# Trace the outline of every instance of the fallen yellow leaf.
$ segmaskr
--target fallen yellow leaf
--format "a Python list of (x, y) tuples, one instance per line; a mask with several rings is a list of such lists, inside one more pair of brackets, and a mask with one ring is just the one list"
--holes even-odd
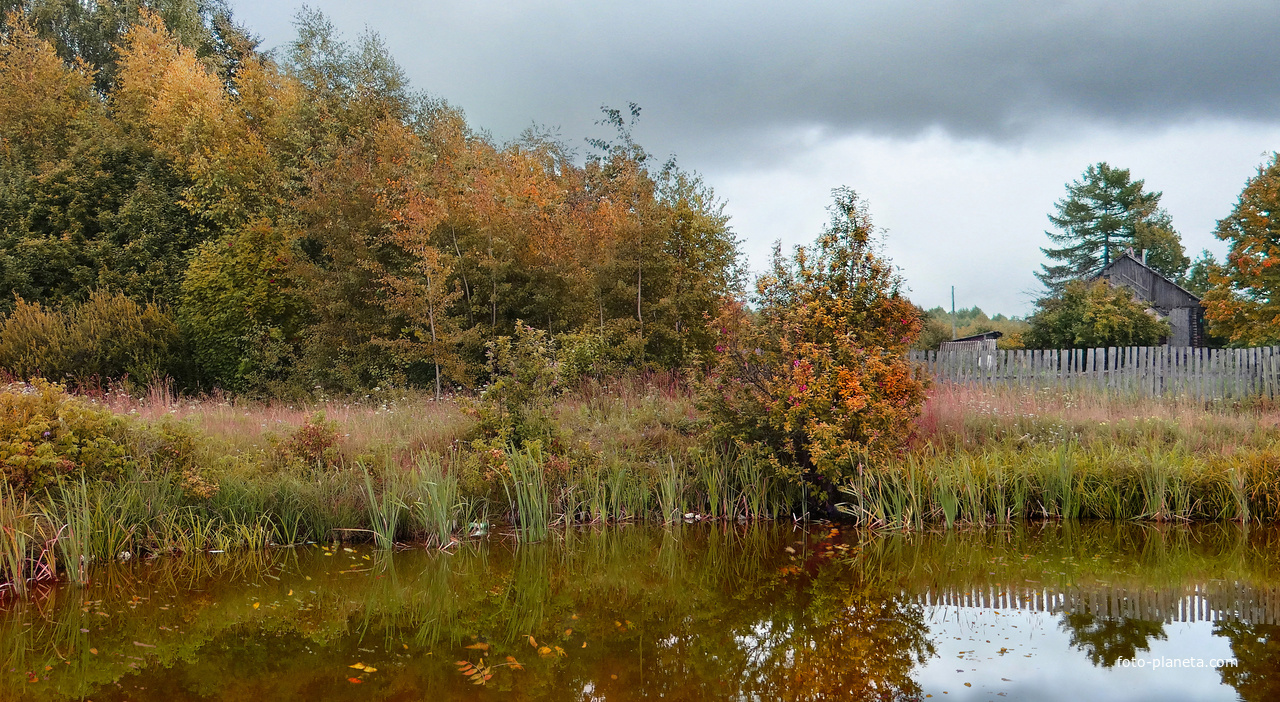
[(91, 654), (95, 655), (99, 654), (96, 648), (90, 648), (89, 651)]
[(464, 647), (467, 649), (472, 649), (484, 651), (489, 651), (489, 644), (481, 642)]
[(254, 609), (258, 609), (260, 607), (260, 603), (256, 602), (252, 604)]
[(291, 596), (293, 595), (293, 591), (294, 590), (290, 589), (287, 594), (287, 596)]

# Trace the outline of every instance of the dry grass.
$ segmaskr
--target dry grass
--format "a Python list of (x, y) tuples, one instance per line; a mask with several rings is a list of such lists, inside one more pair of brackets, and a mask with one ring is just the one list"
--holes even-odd
[(457, 399), (450, 397), (437, 401), (430, 394), (422, 393), (339, 398), (322, 398), (309, 402), (265, 401), (240, 399), (219, 394), (195, 397), (178, 397), (167, 384), (155, 384), (140, 396), (111, 390), (91, 395), (92, 399), (116, 412), (148, 421), (171, 419), (188, 422), (204, 435), (233, 451), (242, 454), (266, 450), (289, 435), (318, 413), (337, 425), (344, 455), (352, 459), (363, 456), (385, 457), (409, 466), (413, 457), (423, 453), (443, 453), (456, 446), (470, 427), (471, 421), (463, 412)]
[(992, 388), (939, 384), (931, 390), (919, 422), (914, 448), (953, 451), (969, 450), (1010, 440), (1038, 443), (1101, 442), (1130, 446), (1147, 443), (1177, 443), (1192, 453), (1228, 453), (1238, 449), (1268, 447), (1280, 438), (1280, 410), (1272, 402), (1208, 402), (1185, 399), (1159, 399), (1061, 391), (1057, 389)]

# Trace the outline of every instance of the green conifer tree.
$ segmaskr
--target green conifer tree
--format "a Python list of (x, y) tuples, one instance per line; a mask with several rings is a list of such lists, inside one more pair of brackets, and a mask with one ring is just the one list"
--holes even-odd
[(1145, 248), (1149, 254), (1148, 263), (1168, 277), (1177, 279), (1184, 273), (1189, 262), (1183, 252), (1179, 236), (1173, 229), (1169, 216), (1159, 205), (1162, 192), (1146, 192), (1143, 180), (1132, 180), (1128, 169), (1115, 168), (1104, 162), (1088, 166), (1080, 179), (1067, 185), (1067, 196), (1055, 203), (1056, 213), (1048, 216), (1057, 231), (1046, 231), (1054, 247), (1041, 248), (1050, 261), (1036, 274), (1052, 296), (1059, 296), (1069, 281), (1088, 279), (1127, 248), (1134, 248), (1136, 254)]

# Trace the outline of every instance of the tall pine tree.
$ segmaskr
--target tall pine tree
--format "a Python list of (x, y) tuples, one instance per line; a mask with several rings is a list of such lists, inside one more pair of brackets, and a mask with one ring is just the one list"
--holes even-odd
[(1089, 166), (1080, 179), (1067, 185), (1067, 196), (1055, 203), (1056, 213), (1048, 215), (1056, 230), (1045, 232), (1054, 246), (1041, 249), (1050, 260), (1037, 275), (1052, 297), (1059, 295), (1069, 281), (1088, 279), (1127, 248), (1149, 251), (1148, 264), (1168, 277), (1176, 279), (1183, 275), (1189, 263), (1168, 215), (1159, 205), (1162, 193), (1145, 191), (1143, 180), (1132, 180), (1129, 169), (1115, 168), (1103, 162)]

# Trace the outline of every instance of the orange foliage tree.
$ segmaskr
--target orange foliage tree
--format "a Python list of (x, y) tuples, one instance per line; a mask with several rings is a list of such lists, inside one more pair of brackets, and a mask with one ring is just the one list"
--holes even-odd
[(1225, 266), (1209, 274), (1211, 286), (1204, 296), (1205, 317), (1213, 334), (1226, 338), (1233, 345), (1243, 346), (1272, 344), (1280, 339), (1280, 154), (1275, 154), (1246, 184), (1233, 211), (1217, 224), (1216, 236), (1230, 244)]
[(713, 371), (702, 389), (702, 401), (720, 434), (744, 447), (764, 449), (778, 474), (804, 484), (818, 500), (829, 499), (838, 484), (867, 467), (892, 459), (902, 452), (924, 400), (925, 380), (908, 361), (905, 353), (923, 328), (920, 313), (901, 293), (901, 282), (888, 261), (875, 252), (872, 226), (863, 202), (848, 188), (835, 189), (831, 222), (812, 247), (799, 246), (789, 259), (776, 247), (771, 271), (757, 279), (753, 310), (731, 305), (714, 321), (719, 338)]

